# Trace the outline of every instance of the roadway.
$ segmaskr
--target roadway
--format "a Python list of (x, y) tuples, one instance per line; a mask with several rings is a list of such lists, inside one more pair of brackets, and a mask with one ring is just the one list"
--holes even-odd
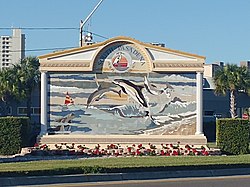
[[(145, 187), (197, 187), (249, 187), (250, 185), (250, 175), (241, 175), (239, 176), (214, 177), (192, 178), (185, 178), (169, 179), (147, 180), (136, 180), (105, 182), (92, 182), (63, 184), (59, 184), (47, 185), (46, 186), (55, 187), (87, 187), (85, 186), (92, 187)], [(39, 185), (40, 186), (44, 186), (46, 185)]]
[(200, 186), (204, 187), (209, 186), (225, 186), (229, 187), (232, 186), (236, 187), (239, 186), (243, 187), (246, 186), (250, 187), (250, 168), (233, 168), (229, 169), (203, 170), (164, 171), (133, 172), (123, 173), (112, 173), (90, 174), (59, 175), (47, 176), (40, 176), (6, 177), (0, 177), (0, 186), (47, 186), (70, 186), (74, 187), (83, 186), (118, 186), (123, 187), (127, 186), (131, 187), (135, 186), (137, 187), (152, 186), (156, 187), (165, 186), (178, 186), (193, 187)]

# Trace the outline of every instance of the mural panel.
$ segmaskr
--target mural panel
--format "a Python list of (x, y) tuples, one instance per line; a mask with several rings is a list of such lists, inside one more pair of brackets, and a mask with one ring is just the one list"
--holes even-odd
[[(51, 73), (49, 79), (49, 92), (50, 96), (49, 107), (50, 114), (49, 119), (50, 126), (49, 131), (68, 131), (72, 133), (95, 134), (128, 134), (132, 135), (137, 134), (148, 134), (152, 135), (167, 134), (176, 134), (187, 135), (195, 133), (196, 113), (196, 81), (195, 74), (191, 73), (187, 74), (181, 73), (168, 74), (164, 73), (132, 73), (128, 72), (122, 73), (111, 73)], [(117, 58), (126, 58), (126, 53), (122, 56), (118, 54)]]

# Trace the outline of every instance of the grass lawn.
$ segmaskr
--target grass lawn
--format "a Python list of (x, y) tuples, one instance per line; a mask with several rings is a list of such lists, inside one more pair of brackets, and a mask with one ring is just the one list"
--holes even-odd
[(4, 163), (0, 163), (0, 176), (39, 175), (71, 174), (89, 173), (106, 172), (116, 172), (139, 171), (148, 171), (153, 169), (154, 171), (163, 170), (191, 169), (206, 169), (221, 168), (244, 167), (250, 167), (250, 154), (246, 155), (232, 156), (183, 156), (162, 157), (158, 156), (138, 157), (120, 157), (98, 158), (91, 159), (71, 160), (58, 160), (40, 161), (26, 162)]

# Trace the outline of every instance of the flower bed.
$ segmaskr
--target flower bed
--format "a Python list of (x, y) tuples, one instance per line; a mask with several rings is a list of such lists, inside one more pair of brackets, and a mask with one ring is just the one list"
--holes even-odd
[(79, 144), (77, 145), (73, 143), (71, 144), (63, 143), (59, 144), (55, 144), (52, 148), (45, 144), (41, 145), (37, 144), (31, 149), (31, 154), (34, 155), (81, 155), (89, 157), (106, 156), (200, 156), (219, 155), (219, 151), (211, 150), (203, 146), (199, 147), (195, 147), (192, 145), (180, 145), (180, 141), (176, 145), (170, 144), (162, 144), (159, 146), (154, 145), (149, 143), (149, 144), (145, 146), (141, 144), (135, 145), (134, 143), (130, 146), (123, 146), (119, 144), (110, 144), (104, 147), (98, 144), (92, 148), (87, 147), (84, 145)]

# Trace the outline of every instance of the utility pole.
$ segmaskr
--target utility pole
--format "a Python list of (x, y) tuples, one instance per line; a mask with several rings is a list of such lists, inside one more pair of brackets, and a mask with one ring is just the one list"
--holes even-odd
[(81, 20), (80, 23), (80, 46), (84, 45), (83, 44), (83, 27), (90, 18), (100, 5), (103, 1), (104, 0), (100, 0), (99, 2), (94, 8), (84, 21)]

